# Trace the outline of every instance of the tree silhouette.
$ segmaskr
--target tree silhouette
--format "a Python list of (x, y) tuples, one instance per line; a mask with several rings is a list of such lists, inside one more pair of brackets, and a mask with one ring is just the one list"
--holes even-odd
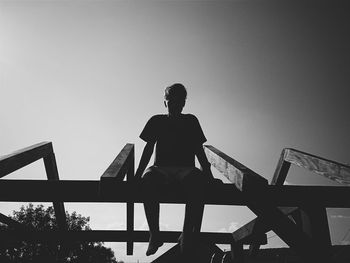
[[(14, 262), (19, 263), (55, 262), (84, 263), (117, 263), (113, 251), (109, 248), (104, 247), (102, 242), (71, 242), (63, 246), (54, 242), (37, 243), (33, 242), (21, 241), (5, 245), (0, 243), (0, 263), (10, 263)], [(27, 206), (22, 206), (19, 211), (13, 211), (12, 219), (28, 227), (38, 230), (54, 230), (58, 229), (53, 207), (51, 206), (45, 209), (43, 205), (39, 205), (35, 207), (31, 203)], [(70, 214), (66, 211), (68, 230), (82, 230), (87, 231), (91, 230), (88, 223), (90, 219), (74, 212)], [(0, 230), (7, 230), (8, 226), (0, 223)]]

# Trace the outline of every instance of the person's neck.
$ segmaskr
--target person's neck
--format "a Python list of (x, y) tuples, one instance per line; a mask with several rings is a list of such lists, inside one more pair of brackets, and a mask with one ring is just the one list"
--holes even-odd
[(182, 116), (182, 113), (177, 114), (173, 114), (168, 112), (167, 116), (170, 118), (178, 118)]

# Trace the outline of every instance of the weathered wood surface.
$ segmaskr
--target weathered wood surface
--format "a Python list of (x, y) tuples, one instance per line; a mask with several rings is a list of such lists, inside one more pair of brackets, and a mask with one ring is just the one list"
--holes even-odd
[[(58, 181), (36, 180), (12, 180), (0, 179), (0, 201), (21, 202), (50, 202), (54, 201), (71, 202), (129, 202), (142, 203), (147, 199), (147, 195), (143, 194), (141, 185), (125, 182), (110, 182), (109, 185), (112, 190), (105, 196), (99, 195), (99, 181), (84, 181), (62, 180)], [(350, 207), (350, 188), (347, 186), (300, 186), (286, 185), (281, 187), (273, 186), (268, 186), (262, 191), (256, 191), (256, 197), (263, 196), (271, 205), (280, 206), (297, 206), (317, 204), (327, 207)], [(205, 204), (236, 205), (248, 205), (247, 199), (232, 184), (222, 184), (220, 185), (208, 185), (206, 190), (201, 198)], [(182, 190), (181, 188), (165, 187), (160, 190), (160, 203), (185, 203), (189, 200), (179, 194)]]
[(108, 180), (112, 180), (123, 181), (123, 178), (124, 179), (131, 161), (132, 161), (134, 154), (134, 144), (126, 144), (119, 154), (117, 156), (106, 170), (102, 175), (101, 178), (101, 182)]
[(210, 145), (205, 145), (204, 149), (209, 162), (219, 171), (231, 182), (241, 191), (247, 191), (254, 190), (260, 187), (268, 184), (268, 181), (264, 178), (248, 168), (234, 159)]
[(285, 161), (289, 162), (300, 167), (307, 169), (310, 171), (325, 177), (329, 179), (345, 185), (350, 185), (350, 166), (333, 161), (317, 156), (297, 150), (289, 148), (286, 148), (284, 157)]
[(22, 149), (14, 152), (10, 154), (6, 155), (0, 157), (0, 178), (5, 176), (17, 170), (46, 156), (52, 152), (52, 142), (42, 142)]

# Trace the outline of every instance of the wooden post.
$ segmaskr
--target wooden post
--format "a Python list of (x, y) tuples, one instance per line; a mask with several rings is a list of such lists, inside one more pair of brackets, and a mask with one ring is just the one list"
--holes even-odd
[[(47, 177), (49, 181), (58, 181), (59, 177), (57, 167), (55, 156), (53, 151), (52, 149), (51, 153), (44, 157), (44, 163), (47, 176)], [(57, 223), (60, 230), (67, 230), (68, 228), (66, 220), (66, 217), (65, 210), (63, 202), (53, 202)], [(52, 148), (52, 143), (51, 146)]]
[(285, 161), (286, 151), (286, 149), (283, 149), (282, 154), (281, 152), (280, 158), (276, 167), (276, 169), (273, 177), (271, 183), (271, 185), (276, 185), (280, 186), (284, 184), (286, 178), (290, 167), (290, 162)]
[[(101, 196), (108, 197), (117, 190), (113, 186), (114, 182), (123, 183), (126, 174), (126, 179), (128, 184), (132, 186), (132, 181), (133, 181), (135, 165), (134, 164), (135, 160), (134, 155), (134, 144), (127, 143), (124, 147), (116, 157), (100, 178), (100, 182), (99, 191)], [(133, 244), (134, 222), (134, 202), (129, 199), (127, 201), (127, 231), (128, 235), (127, 242), (127, 255), (133, 255)]]
[[(127, 230), (128, 234), (127, 249), (127, 255), (133, 255), (133, 242), (134, 222), (134, 204), (132, 201), (128, 201), (130, 202), (127, 202)], [(134, 178), (135, 161), (134, 154), (134, 147), (133, 147), (130, 153), (128, 160), (127, 181), (127, 182), (132, 183)]]
[(232, 262), (244, 262), (243, 245), (241, 242), (232, 242), (231, 247), (231, 258)]
[(319, 206), (315, 205), (313, 206), (301, 207), (299, 211), (300, 215), (299, 219), (295, 222), (299, 223), (302, 230), (305, 233), (313, 240), (310, 246), (313, 246), (315, 250), (320, 251), (314, 258), (318, 258), (318, 262), (329, 262), (331, 254), (330, 253), (331, 245), (331, 241), (328, 222), (326, 208)]

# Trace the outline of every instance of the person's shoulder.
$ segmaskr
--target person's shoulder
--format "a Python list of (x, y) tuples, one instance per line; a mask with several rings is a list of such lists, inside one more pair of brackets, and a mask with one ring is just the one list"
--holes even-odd
[(195, 121), (198, 122), (198, 118), (193, 114), (184, 114), (184, 116), (187, 120), (191, 121)]
[(154, 115), (148, 120), (152, 122), (157, 122), (161, 121), (165, 119), (166, 115), (162, 114), (157, 114), (155, 115)]

